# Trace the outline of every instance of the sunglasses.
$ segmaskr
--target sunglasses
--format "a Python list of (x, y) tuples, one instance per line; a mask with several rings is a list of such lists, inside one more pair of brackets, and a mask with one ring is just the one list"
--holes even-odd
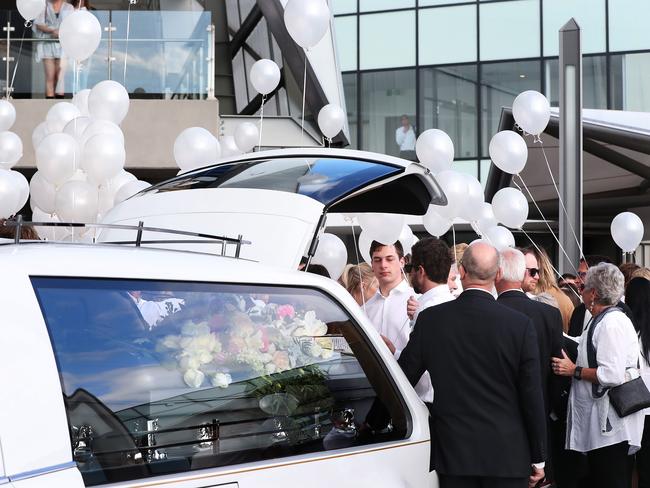
[(526, 268), (530, 276), (530, 277), (534, 278), (539, 275), (539, 269), (537, 268)]

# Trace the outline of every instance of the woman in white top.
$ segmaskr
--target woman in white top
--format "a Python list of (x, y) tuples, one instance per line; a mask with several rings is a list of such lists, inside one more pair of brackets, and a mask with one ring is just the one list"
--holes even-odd
[(591, 486), (599, 488), (629, 488), (631, 484), (631, 460), (628, 456), (640, 448), (644, 421), (644, 412), (642, 411), (620, 418), (610, 404), (607, 389), (621, 384), (629, 379), (629, 370), (636, 369), (639, 358), (639, 350), (637, 334), (631, 321), (616, 305), (624, 293), (624, 276), (613, 264), (602, 263), (588, 269), (582, 299), (593, 316), (580, 337), (576, 366), (566, 357), (552, 359), (555, 374), (573, 377), (567, 416), (567, 431), (566, 448), (588, 454)]
[(65, 91), (63, 80), (63, 76), (65, 69), (65, 59), (62, 54), (61, 46), (58, 41), (59, 29), (64, 18), (75, 10), (73, 6), (63, 0), (48, 0), (44, 11), (34, 20), (33, 29), (37, 36), (46, 40), (36, 43), (36, 61), (43, 61), (45, 76), (45, 92), (46, 98), (63, 98)]
[[(650, 384), (650, 366), (649, 362), (650, 356), (650, 282), (641, 276), (631, 279), (626, 289), (626, 303), (630, 308), (633, 314), (634, 322), (639, 338), (639, 344), (641, 351), (640, 367), (642, 376), (646, 384)], [(650, 488), (650, 412), (646, 411), (644, 431), (640, 450), (636, 455), (636, 463), (639, 479), (638, 488)]]

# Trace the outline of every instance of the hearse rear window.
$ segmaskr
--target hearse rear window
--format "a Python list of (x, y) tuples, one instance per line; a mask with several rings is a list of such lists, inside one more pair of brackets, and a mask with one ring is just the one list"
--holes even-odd
[(374, 182), (400, 173), (404, 169), (399, 167), (377, 162), (338, 158), (306, 158), (282, 158), (221, 164), (204, 170), (199, 170), (147, 189), (142, 193), (151, 193), (192, 189), (215, 188), (240, 188), (274, 190), (306, 195), (326, 205), (355, 190)]
[[(48, 328), (58, 365), (69, 423), (72, 453), (87, 486), (206, 468), (326, 451), (406, 438), (409, 419), (402, 401), (357, 325), (337, 303), (319, 291), (289, 287), (97, 279), (55, 278), (31, 278)], [(374, 404), (387, 408), (392, 420), (383, 430), (372, 432), (360, 429)]]

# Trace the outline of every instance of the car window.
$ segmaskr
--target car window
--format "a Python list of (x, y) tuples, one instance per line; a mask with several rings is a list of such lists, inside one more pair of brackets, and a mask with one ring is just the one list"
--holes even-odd
[(222, 164), (181, 176), (148, 189), (142, 193), (149, 193), (208, 188), (240, 188), (274, 190), (305, 195), (327, 205), (352, 192), (369, 184), (387, 177), (399, 174), (403, 168), (383, 163), (342, 158), (281, 158)]
[[(69, 423), (72, 453), (87, 486), (183, 471), (324, 451), (406, 438), (410, 420), (400, 395), (357, 324), (333, 299), (316, 290), (290, 287), (153, 281), (33, 277), (32, 281), (49, 331), (58, 366)], [(364, 428), (368, 415), (378, 409), (389, 412), (392, 421), (374, 432)]]

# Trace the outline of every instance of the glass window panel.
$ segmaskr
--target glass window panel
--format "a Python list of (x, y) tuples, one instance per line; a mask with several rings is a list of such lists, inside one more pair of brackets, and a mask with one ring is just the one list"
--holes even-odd
[(360, 69), (374, 69), (415, 65), (415, 14), (413, 10), (387, 13), (366, 15), (362, 15), (360, 19)]
[(485, 188), (487, 181), (490, 169), (492, 164), (491, 160), (487, 159), (487, 160), (483, 159), (481, 160), (480, 161), (480, 181), (483, 187), (484, 188)]
[(639, 54), (617, 55), (611, 57), (611, 74), (610, 78), (612, 109), (638, 111), (650, 111), (650, 90), (648, 90), (648, 81), (650, 78), (650, 53), (641, 53)]
[[(607, 109), (607, 89), (606, 60), (605, 56), (589, 56), (583, 58), (582, 66), (583, 72), (583, 107), (594, 109)], [(559, 70), (558, 72), (559, 60), (557, 58), (546, 61), (545, 72), (545, 94), (553, 106), (559, 106)]]
[(606, 52), (606, 13), (605, 0), (543, 0), (543, 28), (544, 56), (557, 56), (559, 52), (559, 30), (567, 21), (573, 17), (581, 28), (581, 45), (583, 53)]
[(648, 20), (650, 17), (650, 2), (634, 0), (609, 0), (609, 51), (640, 50), (650, 48), (650, 36), (648, 33)]
[[(154, 281), (36, 278), (32, 281), (49, 331), (61, 379), (70, 432), (72, 454), (87, 487), (218, 466), (224, 466), (403, 439), (407, 429), (407, 417), (397, 392), (385, 374), (375, 374), (382, 369), (354, 320), (335, 301), (316, 290), (285, 287)], [(355, 431), (375, 402), (388, 408), (393, 428), (376, 434), (357, 436)]]
[(330, 0), (329, 4), (331, 8), (334, 15), (351, 13), (355, 13), (357, 10), (357, 0)]
[(418, 4), (420, 7), (440, 5), (445, 5), (463, 3), (468, 3), (468, 0), (419, 0)]
[(336, 46), (337, 45), (338, 58), (341, 71), (351, 71), (357, 69), (357, 16), (335, 17)]
[[(393, 70), (395, 71), (366, 73), (362, 74), (360, 94), (361, 98), (361, 149), (397, 156), (402, 152), (402, 157), (414, 158), (414, 151), (403, 145), (405, 151), (401, 151), (396, 139), (397, 130), (402, 127), (401, 122), (402, 115), (407, 115), (410, 124), (414, 124), (416, 111), (415, 70)], [(413, 132), (417, 135), (419, 129), (415, 128)]]
[(465, 173), (478, 178), (478, 165), (477, 161), (454, 161), (452, 165), (452, 169), (457, 171), (461, 173)]
[(350, 134), (350, 144), (349, 148), (353, 149), (357, 149), (358, 145), (357, 136), (358, 138), (358, 124), (357, 101), (358, 92), (357, 87), (357, 76), (356, 72), (351, 74), (343, 74), (342, 79), (344, 90), (345, 100), (347, 112), (347, 117)]
[(540, 56), (539, 17), (539, 0), (519, 0), (484, 4), (479, 6), (480, 24), (480, 60), (490, 60), (514, 58), (536, 57)]
[(515, 97), (525, 90), (540, 90), (540, 61), (519, 61), (517, 62), (489, 63), (481, 65), (480, 79), (481, 87), (481, 121), (482, 133), (481, 156), (488, 156), (488, 145), (491, 138), (498, 130), (502, 107), (511, 107)]
[(456, 157), (476, 157), (478, 153), (478, 137), (477, 74), (477, 65), (463, 65), (461, 66), (448, 66), (437, 68), (421, 68), (420, 73), (420, 93), (419, 110), (421, 118), (421, 129), (425, 130), (433, 128), (444, 130), (451, 138), (454, 144)]
[(476, 39), (476, 6), (472, 5), (421, 10), (419, 14), (419, 64), (441, 64), (473, 61), (477, 60)]
[(394, 9), (405, 8), (410, 8), (415, 7), (415, 0), (360, 0), (360, 12), (369, 11), (374, 11)]

